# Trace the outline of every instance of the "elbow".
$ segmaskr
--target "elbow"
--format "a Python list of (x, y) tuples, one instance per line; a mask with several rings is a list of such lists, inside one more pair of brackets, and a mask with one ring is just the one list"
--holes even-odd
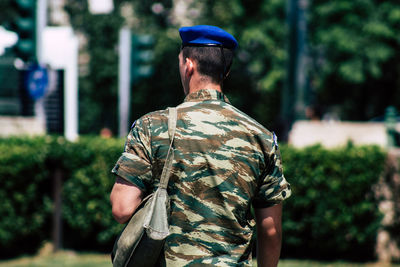
[(276, 229), (270, 229), (267, 231), (262, 232), (257, 235), (257, 243), (259, 247), (268, 248), (268, 250), (272, 250), (273, 249), (279, 251), (280, 251), (281, 246), (282, 242), (282, 237), (281, 232)]
[(113, 205), (112, 210), (112, 214), (114, 218), (118, 223), (123, 224), (127, 222), (131, 217), (133, 213), (133, 210), (122, 206), (119, 206)]
[(268, 238), (281, 238), (281, 233), (277, 228), (273, 227), (265, 231), (264, 235)]
[(134, 186), (128, 185), (122, 178), (118, 178), (120, 179), (115, 183), (110, 195), (110, 200), (112, 208), (112, 214), (116, 221), (122, 224), (126, 223), (132, 216), (138, 206), (141, 202), (142, 198), (142, 194), (141, 190)]
[(275, 228), (271, 228), (258, 234), (258, 238), (260, 238), (260, 239), (268, 242), (272, 242), (276, 244), (281, 242), (282, 236), (281, 232), (277, 229)]
[(258, 230), (260, 234), (260, 237), (267, 240), (273, 240), (277, 241), (281, 240), (282, 236), (282, 233), (280, 223), (275, 222), (272, 218), (267, 218), (262, 221), (260, 226), (261, 226)]

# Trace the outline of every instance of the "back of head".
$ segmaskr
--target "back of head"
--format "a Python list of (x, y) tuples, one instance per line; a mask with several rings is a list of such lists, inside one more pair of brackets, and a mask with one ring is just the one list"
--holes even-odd
[(182, 55), (184, 59), (189, 58), (193, 60), (197, 63), (197, 70), (199, 74), (203, 76), (207, 76), (212, 82), (217, 84), (221, 84), (229, 72), (232, 63), (233, 55), (232, 50), (226, 48), (212, 47), (187, 46), (182, 49)]
[(196, 25), (198, 26), (187, 27), (183, 27), (179, 30), (182, 41), (182, 55), (184, 59), (189, 58), (193, 60), (197, 63), (197, 70), (199, 74), (208, 78), (214, 83), (221, 84), (229, 72), (232, 63), (233, 51), (237, 48), (238, 44), (235, 38), (230, 34), (219, 27), (207, 25)]

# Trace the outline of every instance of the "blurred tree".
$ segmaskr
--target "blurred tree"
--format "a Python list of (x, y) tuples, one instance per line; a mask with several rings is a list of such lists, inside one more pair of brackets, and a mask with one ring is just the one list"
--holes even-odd
[[(171, 23), (170, 17), (172, 10), (172, 0), (165, 0), (156, 2), (152, 1), (142, 1), (134, 0), (125, 2), (131, 5), (132, 11), (131, 17), (135, 17), (135, 22), (130, 25), (134, 34), (151, 34), (155, 39), (153, 67), (154, 71), (152, 76), (143, 79), (133, 85), (131, 101), (131, 121), (135, 120), (146, 113), (156, 110), (179, 104), (184, 98), (183, 92), (181, 88), (178, 67), (178, 56), (180, 44), (178, 31), (176, 26)], [(120, 8), (128, 8), (123, 6)]]
[[(337, 1), (309, 0), (309, 28), (310, 60), (309, 75), (313, 104), (320, 106), (323, 112), (329, 111), (334, 107), (338, 107), (340, 118), (348, 120), (366, 120), (382, 114), (386, 106), (390, 104), (400, 107), (400, 93), (396, 88), (400, 87), (399, 43), (396, 32), (400, 25), (400, 5), (394, 0), (383, 1), (373, 0)], [(159, 109), (178, 104), (183, 100), (177, 64), (180, 43), (178, 31), (179, 23), (188, 23), (176, 18), (176, 5), (183, 4), (179, 1), (163, 0), (158, 2), (133, 0), (128, 1), (114, 0), (115, 9), (110, 15), (91, 15), (87, 10), (86, 1), (75, 1), (69, 0), (67, 5), (73, 27), (86, 35), (88, 39), (87, 50), (90, 56), (89, 71), (88, 76), (82, 77), (80, 83), (80, 133), (97, 133), (103, 127), (111, 128), (115, 133), (117, 128), (117, 71), (118, 57), (116, 48), (118, 40), (118, 31), (122, 25), (127, 25), (137, 34), (152, 34), (156, 40), (153, 76), (142, 80), (132, 88), (132, 101), (131, 121), (152, 110)], [(215, 24), (231, 32), (240, 41), (231, 73), (225, 84), (226, 93), (235, 106), (248, 113), (269, 128), (279, 132), (280, 120), (281, 93), (286, 77), (287, 51), (286, 0), (216, 0), (186, 1), (187, 13), (193, 24)]]
[[(80, 133), (99, 133), (102, 128), (109, 128), (116, 134), (117, 122), (118, 60), (118, 53), (116, 47), (118, 43), (118, 33), (123, 21), (118, 9), (114, 9), (110, 14), (90, 14), (88, 10), (87, 1), (78, 1), (68, 0), (66, 7), (67, 11), (70, 15), (71, 23), (74, 29), (83, 34), (87, 39), (87, 50), (90, 58), (87, 76), (80, 77), (79, 100), (79, 129)], [(116, 5), (119, 1), (114, 1)]]
[(399, 1), (393, 0), (384, 1), (374, 0), (359, 0), (351, 1), (341, 0), (337, 1), (311, 0), (311, 7), (309, 36), (311, 45), (311, 55), (313, 60), (312, 83), (316, 93), (317, 101), (328, 107), (338, 105), (341, 111), (340, 116), (346, 120), (367, 120), (379, 115), (383, 115), (385, 107), (391, 104), (399, 105), (400, 96), (398, 90), (400, 83), (399, 45), (400, 9)]
[(272, 130), (279, 130), (279, 119), (281, 99), (281, 91), (284, 84), (286, 55), (285, 42), (287, 30), (285, 23), (285, 0), (252, 0), (248, 1), (240, 0), (229, 1), (225, 0), (215, 1), (205, 0), (203, 14), (198, 23), (215, 24), (231, 32), (238, 40), (239, 46), (230, 76), (226, 83), (226, 91), (233, 104), (247, 113)]
[(10, 23), (15, 18), (16, 14), (16, 8), (13, 3), (16, 0), (4, 0), (0, 1), (0, 10), (7, 10), (7, 12), (0, 12), (0, 25), (6, 25)]
[[(87, 48), (90, 56), (89, 75), (80, 79), (80, 133), (95, 133), (105, 126), (116, 132), (117, 88), (117, 70), (118, 58), (115, 47), (117, 43), (117, 34), (122, 24), (128, 24), (134, 33), (152, 33), (156, 38), (154, 68), (154, 75), (135, 84), (132, 90), (132, 101), (131, 121), (150, 111), (160, 109), (180, 103), (184, 97), (180, 83), (177, 60), (180, 43), (178, 28), (182, 25), (175, 25), (172, 16), (173, 8), (172, 1), (153, 2), (149, 1), (113, 1), (116, 7), (111, 15), (89, 15), (85, 1), (80, 2), (69, 0), (67, 7), (73, 27), (87, 36), (88, 40)], [(280, 91), (284, 77), (285, 50), (284, 46), (285, 30), (284, 22), (285, 14), (285, 6), (283, 0), (265, 1), (232, 1), (207, 1), (196, 3), (199, 12), (193, 18), (193, 24), (215, 24), (231, 32), (237, 37), (240, 45), (231, 73), (225, 85), (226, 91), (233, 104), (268, 126), (274, 126), (280, 105)], [(122, 18), (121, 14), (130, 9), (132, 13)], [(228, 3), (234, 12), (225, 8)], [(133, 17), (134, 23), (128, 22)]]

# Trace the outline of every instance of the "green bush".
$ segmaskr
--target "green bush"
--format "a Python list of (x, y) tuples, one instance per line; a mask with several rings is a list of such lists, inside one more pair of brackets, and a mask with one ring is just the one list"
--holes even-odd
[(40, 245), (42, 241), (49, 238), (50, 233), (42, 230), (50, 225), (48, 224), (51, 212), (50, 191), (50, 185), (48, 179), (49, 173), (46, 167), (47, 147), (45, 138), (41, 138), (33, 139), (12, 138), (8, 139), (0, 139), (0, 197), (1, 201), (0, 210), (0, 258), (12, 257), (23, 252), (35, 252)]
[(380, 224), (381, 216), (378, 210), (376, 201), (372, 192), (372, 187), (378, 180), (383, 170), (385, 155), (383, 151), (376, 146), (354, 147), (350, 145), (346, 147), (329, 150), (316, 146), (300, 149), (286, 146), (282, 148), (285, 175), (290, 182), (293, 190), (293, 196), (284, 204), (283, 223), (284, 238), (283, 251), (283, 256), (301, 258), (339, 259), (360, 260), (373, 260), (377, 230)]
[(65, 246), (76, 249), (93, 250), (110, 251), (112, 247), (112, 243), (118, 233), (122, 230), (122, 226), (117, 223), (113, 218), (111, 212), (111, 207), (109, 199), (109, 194), (115, 181), (111, 171), (117, 160), (123, 150), (123, 140), (117, 139), (89, 138), (83, 138), (77, 143), (72, 144), (67, 154), (71, 160), (67, 165), (65, 171), (68, 177), (65, 181), (63, 191), (63, 216), (66, 223), (65, 235)]
[(123, 139), (107, 139), (96, 137), (84, 137), (74, 143), (69, 142), (62, 137), (52, 136), (34, 138), (16, 138), (0, 139), (0, 195), (2, 202), (0, 209), (0, 258), (7, 258), (22, 254), (36, 252), (45, 240), (51, 240), (53, 201), (53, 180), (54, 172), (58, 167), (63, 173), (62, 213), (63, 219), (63, 238), (65, 246), (76, 249), (105, 250), (110, 250), (113, 240), (122, 227), (112, 219), (109, 196), (114, 180), (110, 172), (123, 149)]
[[(62, 137), (46, 137), (33, 138), (16, 138), (0, 139), (0, 195), (2, 202), (0, 209), (0, 257), (3, 258), (37, 251), (43, 241), (51, 239), (52, 190), (54, 170), (59, 167), (63, 173), (63, 203), (62, 207), (63, 225), (63, 247), (80, 250), (110, 251), (115, 238), (122, 228), (112, 217), (109, 196), (114, 180), (110, 172), (123, 149), (123, 139), (106, 139), (98, 137), (82, 137), (76, 142), (68, 142)], [(350, 146), (327, 151), (319, 146), (297, 149), (283, 145), (282, 150), (285, 175), (292, 185), (293, 196), (284, 203), (283, 224), (283, 257), (365, 260), (373, 259), (376, 234), (381, 218), (371, 188), (377, 181), (383, 169), (385, 153), (375, 146), (357, 147)]]

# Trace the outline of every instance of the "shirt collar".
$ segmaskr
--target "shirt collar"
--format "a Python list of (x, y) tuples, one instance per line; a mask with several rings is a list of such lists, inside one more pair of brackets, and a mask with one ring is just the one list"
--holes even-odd
[(188, 94), (185, 98), (184, 102), (198, 102), (210, 100), (217, 100), (222, 101), (227, 103), (231, 103), (228, 99), (223, 93), (213, 89), (202, 89), (195, 92)]

